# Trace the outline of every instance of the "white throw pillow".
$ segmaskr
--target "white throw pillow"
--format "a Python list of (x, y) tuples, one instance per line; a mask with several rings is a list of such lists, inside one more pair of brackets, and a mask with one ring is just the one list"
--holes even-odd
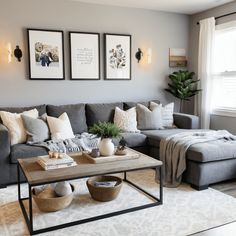
[(150, 102), (150, 107), (155, 106), (161, 106), (162, 112), (162, 123), (163, 127), (173, 127), (174, 125), (174, 120), (173, 116), (174, 110), (174, 103), (170, 103), (164, 106), (162, 104), (158, 104), (153, 102)]
[(60, 117), (56, 118), (55, 117), (47, 116), (47, 120), (51, 135), (51, 139), (54, 140), (62, 139), (63, 140), (75, 137), (72, 129), (70, 121), (66, 112), (64, 112)]
[(21, 119), (21, 114), (34, 118), (37, 118), (39, 114), (37, 109), (31, 109), (33, 110), (25, 111), (22, 113), (13, 113), (4, 111), (0, 111), (0, 115), (4, 126), (6, 126), (8, 129), (10, 134), (11, 144), (12, 145), (18, 144), (21, 143), (25, 143), (27, 138), (26, 130), (25, 130), (22, 118)]
[(137, 128), (137, 120), (136, 109), (135, 107), (131, 108), (130, 109), (126, 111), (122, 110), (118, 107), (116, 107), (115, 110), (114, 120), (114, 124), (115, 124), (124, 132), (140, 132)]

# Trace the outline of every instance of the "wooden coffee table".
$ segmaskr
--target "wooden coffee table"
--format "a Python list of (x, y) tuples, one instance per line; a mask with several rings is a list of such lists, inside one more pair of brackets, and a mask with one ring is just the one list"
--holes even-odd
[[(82, 153), (72, 154), (71, 155), (77, 163), (77, 166), (45, 171), (37, 162), (37, 157), (26, 159), (18, 159), (18, 163), (17, 167), (18, 173), (18, 200), (20, 205), (26, 222), (31, 235), (42, 233), (76, 225), (93, 221), (118, 215), (160, 205), (163, 203), (163, 194), (162, 171), (162, 162), (140, 153), (140, 158), (132, 160), (125, 160), (107, 163), (96, 164), (92, 163), (86, 158), (84, 158)], [(122, 210), (105, 214), (92, 217), (58, 225), (37, 230), (34, 230), (33, 223), (32, 192), (31, 194), (32, 187), (52, 183), (63, 181), (86, 178), (94, 176), (110, 174), (114, 174), (116, 173), (124, 173), (124, 178), (123, 180), (146, 195), (153, 200), (153, 203), (143, 205)], [(159, 198), (149, 193), (134, 183), (127, 179), (127, 172), (129, 172), (144, 169), (154, 169), (160, 173), (160, 183)], [(26, 179), (28, 186), (28, 197), (22, 199), (21, 193), (20, 172), (22, 171)], [(27, 200), (29, 204), (28, 214), (23, 202)]]

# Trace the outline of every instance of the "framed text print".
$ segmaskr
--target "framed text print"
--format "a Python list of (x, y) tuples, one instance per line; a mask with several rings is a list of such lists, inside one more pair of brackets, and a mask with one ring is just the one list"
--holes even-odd
[(50, 30), (34, 29), (27, 29), (28, 37), (29, 64), (29, 78), (32, 80), (65, 80), (64, 69), (64, 50), (63, 31)]
[(99, 48), (100, 42), (100, 34), (98, 33), (76, 32), (69, 32), (70, 51), (71, 71), (71, 79), (74, 80), (99, 80), (100, 78), (100, 46)]
[(105, 79), (108, 80), (130, 80), (131, 78), (131, 35), (113, 34), (104, 34), (105, 48), (105, 63), (104, 61), (105, 66), (104, 71), (105, 69)]

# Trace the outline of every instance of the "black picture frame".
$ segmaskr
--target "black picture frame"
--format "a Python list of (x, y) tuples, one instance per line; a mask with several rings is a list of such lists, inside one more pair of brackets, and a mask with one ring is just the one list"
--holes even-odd
[[(104, 36), (104, 79), (107, 80), (131, 80), (132, 72), (132, 63), (131, 59), (132, 51), (132, 36), (128, 34), (119, 34), (105, 33)], [(111, 60), (109, 61), (110, 67), (108, 64), (109, 57), (108, 53), (111, 53), (112, 50), (116, 50), (114, 48), (115, 45), (121, 49), (126, 56), (125, 61), (125, 66), (122, 66), (123, 68), (117, 68), (117, 62), (113, 67)], [(113, 42), (111, 42), (111, 41), (113, 37)], [(123, 62), (119, 64), (123, 65)], [(111, 57), (110, 55), (110, 59), (113, 59)], [(111, 67), (113, 68), (111, 69), (109, 68)], [(124, 69), (126, 66), (125, 71)], [(120, 44), (119, 42), (120, 39)]]
[[(69, 31), (69, 36), (70, 70), (70, 79), (73, 80), (99, 80), (101, 79), (100, 60), (100, 33), (94, 32)], [(75, 39), (76, 38), (72, 39), (72, 35), (77, 36), (77, 45), (73, 45)], [(80, 73), (84, 75), (79, 75), (78, 67), (80, 66), (83, 73)], [(79, 42), (79, 36), (83, 38), (82, 42)], [(86, 70), (87, 68), (87, 76), (85, 71), (82, 70)], [(92, 73), (96, 74), (95, 77)], [(96, 40), (96, 45), (94, 45), (94, 44)], [(82, 48), (77, 48), (80, 46)], [(86, 35), (87, 39), (85, 40)], [(77, 69), (77, 73), (76, 75), (76, 71)]]
[[(28, 50), (29, 77), (30, 80), (65, 80), (65, 74), (64, 53), (64, 34), (62, 30), (40, 29), (31, 28), (27, 28)], [(42, 54), (46, 54), (42, 56)]]

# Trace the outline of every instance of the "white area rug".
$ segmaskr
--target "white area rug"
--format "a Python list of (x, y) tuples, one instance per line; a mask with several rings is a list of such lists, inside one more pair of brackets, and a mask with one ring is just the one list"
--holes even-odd
[[(236, 199), (220, 192), (212, 189), (201, 191), (195, 191), (186, 184), (182, 184), (179, 188), (174, 189), (164, 188), (164, 203), (163, 205), (105, 219), (43, 234), (41, 235), (60, 236), (70, 235), (91, 236), (160, 236), (182, 236), (187, 235), (236, 220)], [(110, 202), (104, 203), (97, 202), (91, 199), (85, 184), (85, 180), (73, 181), (77, 188), (73, 203), (69, 208), (56, 213), (40, 213), (36, 206), (34, 206), (35, 217), (34, 218), (34, 224), (36, 229), (43, 227), (55, 225), (59, 223), (63, 223), (109, 212), (151, 202), (151, 200), (128, 185), (124, 184), (121, 192), (119, 196), (116, 200)], [(21, 212), (17, 199), (17, 186), (11, 186), (5, 189), (0, 189), (0, 235), (8, 236), (9, 235), (29, 235), (28, 231)], [(154, 171), (139, 171), (128, 174), (129, 178), (144, 187), (152, 193), (157, 195), (158, 186), (154, 180)], [(25, 193), (27, 189), (24, 185)]]

